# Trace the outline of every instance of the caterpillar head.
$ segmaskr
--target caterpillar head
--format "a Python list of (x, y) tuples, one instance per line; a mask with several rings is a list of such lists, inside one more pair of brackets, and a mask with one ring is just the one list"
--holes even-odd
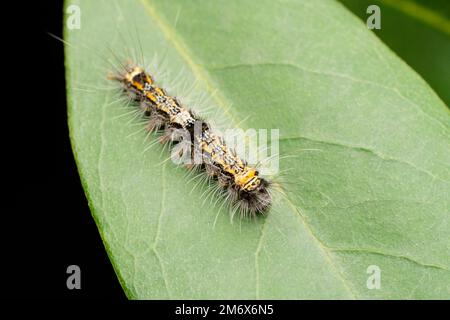
[(242, 215), (247, 216), (247, 215), (254, 216), (266, 213), (269, 209), (272, 203), (272, 197), (270, 191), (270, 185), (268, 181), (262, 178), (258, 177), (258, 182), (256, 187), (250, 190), (246, 190), (242, 188), (235, 189), (237, 188), (230, 188), (231, 197), (233, 201), (238, 207)]

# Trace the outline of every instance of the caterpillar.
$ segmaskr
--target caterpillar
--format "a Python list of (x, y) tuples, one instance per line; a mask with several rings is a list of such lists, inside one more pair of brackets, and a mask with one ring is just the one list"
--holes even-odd
[(180, 152), (191, 160), (188, 168), (197, 168), (204, 171), (209, 179), (216, 181), (233, 208), (240, 212), (242, 216), (256, 216), (264, 214), (268, 211), (272, 203), (272, 198), (270, 189), (271, 183), (260, 175), (256, 167), (248, 165), (246, 161), (239, 157), (234, 149), (228, 146), (223, 138), (215, 133), (209, 124), (181, 103), (178, 98), (170, 95), (161, 87), (156, 84), (152, 76), (143, 68), (130, 62), (122, 66), (121, 70), (109, 76), (109, 79), (119, 82), (122, 92), (140, 108), (147, 120), (146, 130), (150, 132), (161, 132), (160, 141), (174, 145), (181, 144)]

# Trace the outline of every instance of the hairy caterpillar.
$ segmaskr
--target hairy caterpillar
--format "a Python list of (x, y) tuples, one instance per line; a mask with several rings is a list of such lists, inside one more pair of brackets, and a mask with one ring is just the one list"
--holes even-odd
[(248, 165), (246, 161), (240, 158), (233, 149), (227, 146), (224, 139), (214, 133), (210, 125), (185, 106), (175, 97), (168, 95), (166, 91), (157, 85), (151, 75), (142, 68), (131, 63), (122, 66), (122, 70), (108, 77), (119, 82), (123, 91), (131, 100), (136, 102), (148, 120), (146, 130), (162, 132), (160, 142), (174, 144), (182, 144), (186, 147), (180, 150), (192, 160), (188, 168), (198, 168), (205, 171), (208, 178), (215, 180), (223, 190), (233, 207), (244, 216), (254, 216), (266, 213), (271, 206), (272, 200), (269, 181), (261, 177), (257, 169)]

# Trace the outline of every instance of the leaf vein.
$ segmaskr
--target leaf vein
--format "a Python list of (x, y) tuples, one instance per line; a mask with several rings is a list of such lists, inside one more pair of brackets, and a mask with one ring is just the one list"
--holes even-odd
[(436, 180), (439, 180), (450, 184), (450, 181), (442, 178), (436, 175), (430, 171), (419, 167), (412, 163), (408, 161), (399, 159), (389, 156), (385, 155), (365, 146), (360, 146), (348, 144), (341, 142), (328, 141), (297, 135), (299, 136), (282, 137), (278, 140), (281, 141), (300, 140), (304, 140), (335, 146), (352, 149), (360, 151), (369, 153), (385, 161), (389, 161), (396, 162), (410, 166), (416, 170), (425, 174)]
[(342, 282), (344, 287), (353, 299), (357, 300), (357, 297), (353, 291), (350, 287), (348, 283), (349, 281), (345, 277), (338, 269), (335, 265), (335, 261), (331, 257), (327, 247), (315, 234), (312, 228), (303, 216), (298, 208), (294, 204), (290, 198), (287, 195), (285, 198), (292, 209), (293, 214), (295, 215), (304, 226), (308, 233), (310, 234), (311, 238), (317, 242), (317, 245), (324, 255), (325, 260), (338, 277)]
[(166, 165), (163, 163), (161, 170), (161, 202), (160, 213), (158, 219), (155, 236), (154, 242), (152, 247), (152, 251), (153, 251), (157, 259), (160, 266), (162, 276), (167, 293), (170, 300), (171, 296), (166, 273), (165, 269), (163, 265), (162, 258), (157, 249), (158, 240), (159, 240), (161, 232), (162, 218), (163, 214), (165, 210), (166, 192), (165, 173), (165, 169)]
[(242, 64), (238, 64), (218, 66), (204, 66), (210, 70), (223, 70), (237, 68), (252, 68), (262, 66), (282, 66), (294, 68), (302, 71), (319, 75), (327, 76), (332, 77), (337, 77), (349, 80), (355, 82), (366, 84), (378, 87), (394, 93), (402, 99), (413, 105), (415, 109), (445, 130), (450, 135), (450, 130), (449, 126), (425, 112), (422, 108), (413, 101), (404, 96), (398, 88), (394, 87), (390, 87), (373, 81), (362, 79), (356, 78), (349, 75), (331, 72), (327, 72), (310, 69), (303, 67), (291, 62), (262, 62), (260, 63)]
[(255, 289), (255, 293), (256, 299), (259, 299), (260, 295), (260, 284), (259, 263), (259, 255), (262, 248), (262, 244), (265, 230), (267, 223), (267, 218), (266, 218), (261, 228), (261, 231), (256, 250), (254, 255), (255, 257), (255, 284), (256, 288)]
[(417, 265), (427, 268), (431, 268), (443, 270), (449, 272), (450, 270), (446, 267), (441, 265), (421, 262), (410, 257), (402, 255), (398, 255), (374, 250), (361, 248), (362, 249), (356, 248), (335, 248), (329, 247), (329, 251), (340, 253), (338, 252), (345, 253), (353, 253), (357, 254), (358, 253), (364, 254), (364, 253), (384, 256), (394, 258), (406, 260)]

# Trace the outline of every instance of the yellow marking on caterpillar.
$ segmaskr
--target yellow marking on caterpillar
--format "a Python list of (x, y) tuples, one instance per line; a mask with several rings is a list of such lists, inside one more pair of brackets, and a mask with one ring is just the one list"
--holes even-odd
[(132, 72), (126, 74), (125, 77), (128, 82), (132, 83), (134, 82), (133, 80), (135, 76), (142, 73), (144, 71), (141, 68), (137, 67), (135, 67), (132, 71)]
[(153, 93), (148, 92), (146, 93), (146, 97), (150, 99), (152, 102), (156, 103), (157, 101), (156, 97), (152, 94)]
[[(229, 150), (227, 146), (220, 143), (217, 138), (213, 138), (210, 144), (209, 144), (204, 141), (200, 141), (200, 147), (202, 151), (207, 153), (211, 155), (213, 161), (217, 163), (223, 170), (233, 176), (235, 184), (245, 191), (249, 191), (253, 190), (260, 185), (260, 179), (257, 175), (257, 170), (248, 166), (244, 165), (242, 161), (237, 157), (231, 155)], [(218, 154), (214, 151), (214, 147), (218, 148), (222, 150), (223, 154), (228, 154), (231, 160), (234, 164), (232, 165), (226, 161), (222, 154)]]
[(156, 87), (155, 90), (158, 94), (162, 96), (166, 96), (166, 95), (163, 89), (158, 87)]

